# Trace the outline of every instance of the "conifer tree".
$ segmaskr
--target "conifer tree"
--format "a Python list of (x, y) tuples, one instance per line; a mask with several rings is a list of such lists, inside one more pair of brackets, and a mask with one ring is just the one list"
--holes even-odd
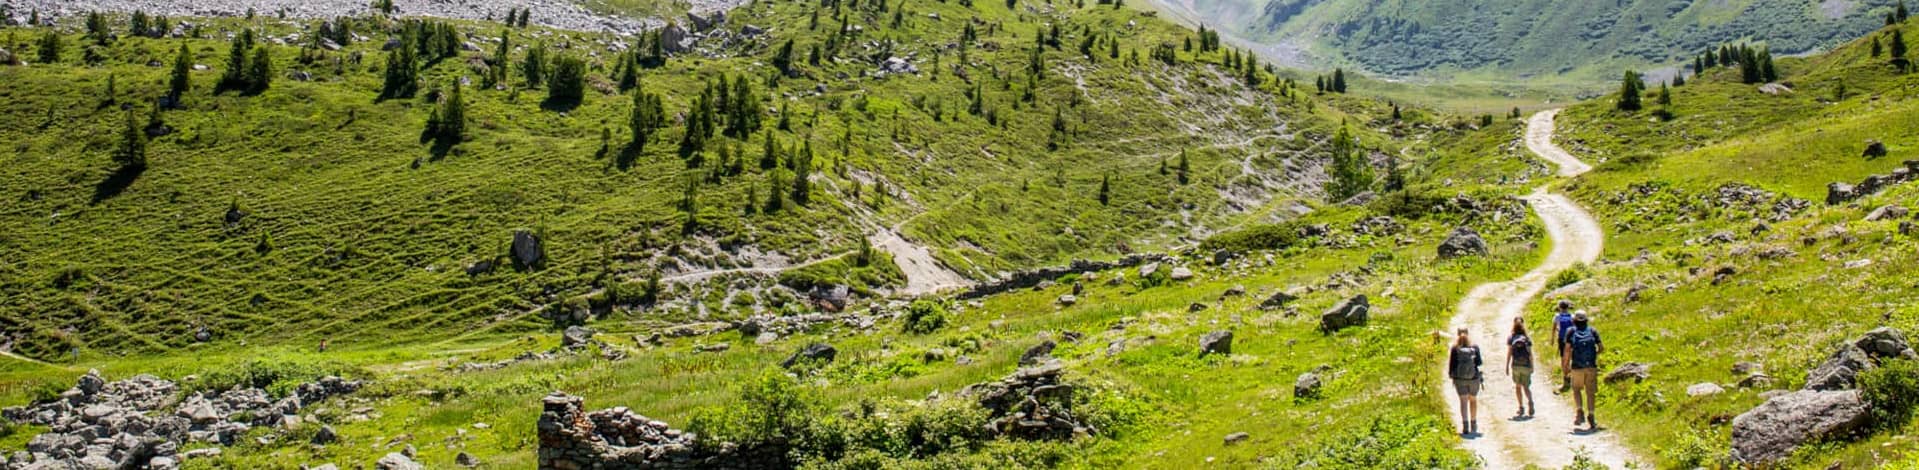
[(1336, 200), (1345, 200), (1369, 190), (1373, 182), (1373, 170), (1359, 149), (1357, 143), (1347, 129), (1342, 127), (1333, 140), (1330, 175), (1332, 178), (1326, 189), (1329, 195)]
[(1098, 200), (1102, 206), (1109, 205), (1110, 199), (1110, 190), (1111, 174), (1102, 175), (1102, 179), (1098, 193)]
[(1890, 57), (1896, 62), (1903, 62), (1908, 48), (1904, 42), (1902, 30), (1895, 29), (1890, 39), (1889, 52)]
[(251, 59), (248, 63), (245, 72), (245, 89), (248, 94), (258, 94), (269, 88), (272, 77), (272, 67), (269, 49), (263, 45), (254, 47)]
[(1642, 89), (1640, 80), (1637, 73), (1628, 70), (1624, 75), (1619, 91), (1619, 96), (1615, 104), (1618, 110), (1630, 112), (1642, 109), (1641, 100)]
[(544, 43), (540, 43), (529, 49), (523, 58), (520, 67), (525, 81), (528, 87), (540, 87), (544, 82), (547, 74), (546, 65), (546, 49)]
[(1759, 59), (1759, 67), (1762, 82), (1776, 82), (1779, 78), (1775, 68), (1772, 56), (1768, 50), (1761, 52)]
[(555, 103), (579, 103), (584, 97), (586, 66), (583, 60), (575, 56), (567, 55), (558, 58), (554, 61), (552, 74), (548, 86), (548, 101)]
[(1655, 101), (1662, 107), (1670, 107), (1672, 104), (1672, 97), (1670, 88), (1663, 83)]
[(1904, 0), (1900, 0), (1897, 4), (1894, 13), (1894, 17), (1897, 22), (1903, 22), (1907, 20), (1908, 16), (1908, 10)]
[(1182, 148), (1177, 164), (1177, 180), (1180, 185), (1187, 185), (1190, 181), (1190, 164), (1187, 151)]
[(803, 150), (795, 158), (796, 167), (793, 185), (793, 193), (792, 197), (795, 203), (805, 207), (810, 201), (810, 178), (814, 156), (811, 145), (811, 140), (809, 139), (804, 143)]
[(125, 120), (118, 144), (113, 155), (113, 160), (120, 172), (135, 172), (145, 169), (147, 165), (147, 136), (137, 121), (133, 110), (129, 109), (125, 113)]
[(248, 81), (247, 68), (249, 64), (249, 54), (255, 46), (254, 41), (254, 33), (249, 29), (244, 29), (231, 40), (227, 66), (217, 87), (218, 90), (248, 90)]
[(763, 148), (759, 164), (760, 170), (772, 170), (778, 168), (780, 159), (779, 148), (772, 129), (766, 129), (763, 133)]
[(1870, 57), (1877, 58), (1883, 53), (1882, 46), (1879, 38), (1876, 36), (1871, 39), (1870, 48)]
[(1333, 77), (1331, 87), (1332, 91), (1343, 94), (1347, 92), (1347, 83), (1342, 69), (1337, 69), (1336, 67)]
[(631, 153), (638, 154), (644, 149), (645, 144), (649, 142), (666, 123), (666, 119), (662, 99), (659, 95), (647, 91), (643, 85), (636, 85), (636, 90), (633, 95), (633, 101), (629, 119), (629, 127), (632, 133), (630, 144), (632, 148)]
[(783, 210), (784, 206), (784, 170), (776, 169), (768, 173), (768, 196), (762, 212), (768, 214), (773, 214)]
[(384, 78), (380, 98), (385, 99), (407, 98), (413, 96), (418, 91), (418, 72), (415, 55), (412, 49), (408, 47), (401, 47), (389, 51), (384, 72)]
[(190, 76), (192, 61), (192, 56), (187, 43), (182, 42), (173, 64), (169, 84), (169, 90), (167, 96), (169, 105), (175, 107), (179, 106), (184, 95), (191, 87)]
[(57, 30), (49, 29), (42, 37), (38, 43), (38, 58), (39, 62), (49, 64), (58, 62), (60, 53), (63, 46), (61, 36)]
[(433, 132), (436, 145), (449, 148), (463, 142), (466, 121), (462, 92), (462, 87), (457, 79), (452, 82), (452, 89), (438, 110), (438, 127)]

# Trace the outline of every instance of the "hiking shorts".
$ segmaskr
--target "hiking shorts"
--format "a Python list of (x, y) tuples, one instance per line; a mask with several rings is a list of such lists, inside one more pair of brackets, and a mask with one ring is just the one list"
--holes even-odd
[(1519, 386), (1526, 387), (1530, 387), (1532, 383), (1533, 368), (1529, 367), (1515, 366), (1511, 368), (1511, 376), (1514, 383)]
[(1593, 391), (1597, 389), (1597, 368), (1579, 368), (1571, 370), (1570, 375), (1572, 388)]
[(1475, 396), (1479, 393), (1483, 380), (1481, 379), (1453, 379), (1456, 390), (1460, 396)]

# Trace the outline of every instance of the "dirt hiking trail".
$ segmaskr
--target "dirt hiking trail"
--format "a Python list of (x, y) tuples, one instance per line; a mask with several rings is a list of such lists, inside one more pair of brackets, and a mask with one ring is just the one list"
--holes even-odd
[[(1552, 351), (1551, 329), (1544, 311), (1532, 312), (1526, 308), (1544, 289), (1550, 277), (1577, 264), (1594, 262), (1603, 250), (1604, 234), (1598, 223), (1582, 207), (1563, 195), (1549, 193), (1544, 187), (1524, 198), (1543, 221), (1551, 241), (1551, 250), (1539, 266), (1515, 280), (1478, 285), (1459, 305), (1448, 332), (1467, 327), (1472, 341), (1482, 349), (1484, 383), (1479, 395), (1478, 434), (1466, 436), (1462, 445), (1482, 458), (1487, 469), (1519, 469), (1531, 465), (1556, 469), (1571, 464), (1578, 452), (1613, 469), (1623, 468), (1629, 463), (1645, 463), (1622, 445), (1616, 435), (1604, 429), (1606, 417), (1600, 416), (1601, 430), (1586, 434), (1584, 426), (1575, 427), (1572, 395), (1553, 395), (1559, 381), (1556, 373), (1557, 353)], [(1528, 330), (1535, 340), (1535, 368), (1531, 387), (1537, 408), (1534, 418), (1515, 418), (1518, 409), (1511, 376), (1504, 371), (1508, 353), (1504, 342), (1511, 332), (1512, 318), (1526, 316)], [(1576, 176), (1592, 169), (1552, 143), (1554, 119), (1558, 109), (1536, 113), (1530, 120), (1525, 142), (1531, 151), (1560, 166), (1560, 176)], [(1449, 380), (1441, 380), (1454, 429), (1459, 428), (1457, 393)], [(1603, 387), (1598, 391), (1602, 400), (1610, 400), (1613, 391)], [(1604, 331), (1603, 321), (1595, 326)]]

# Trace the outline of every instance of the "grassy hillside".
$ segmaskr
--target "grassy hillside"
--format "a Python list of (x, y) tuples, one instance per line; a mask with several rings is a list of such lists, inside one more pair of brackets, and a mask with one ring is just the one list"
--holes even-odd
[[(1759, 394), (1771, 389), (1796, 389), (1835, 346), (1877, 326), (1919, 329), (1912, 293), (1914, 236), (1900, 232), (1901, 220), (1866, 221), (1868, 213), (1884, 205), (1911, 205), (1919, 190), (1909, 183), (1857, 201), (1829, 206), (1825, 201), (1828, 182), (1856, 183), (1871, 174), (1887, 174), (1913, 158), (1914, 136), (1901, 130), (1919, 123), (1913, 97), (1914, 74), (1900, 73), (1887, 56), (1872, 56), (1870, 40), (1889, 38), (1890, 27), (1827, 54), (1783, 61), (1782, 82), (1793, 91), (1772, 95), (1740, 82), (1735, 69), (1716, 70), (1673, 90), (1672, 121), (1653, 120), (1651, 111), (1629, 113), (1613, 110), (1611, 98), (1576, 105), (1560, 115), (1560, 145), (1604, 164), (1568, 188), (1608, 226), (1608, 252), (1586, 281), (1562, 293), (1595, 315), (1608, 337), (1610, 363), (1651, 363), (1653, 376), (1642, 384), (1606, 387), (1600, 413), (1616, 416), (1617, 429), (1660, 459), (1660, 467), (1710, 466), (1723, 462), (1728, 452), (1728, 419), (1764, 401)], [(1796, 468), (1905, 468), (1915, 464), (1909, 416), (1884, 417), (1866, 434), (1809, 447), (1787, 463)], [(1744, 389), (1732, 366), (1740, 362), (1758, 363), (1777, 383)], [(1722, 384), (1725, 394), (1691, 397), (1685, 389), (1700, 382)], [(1868, 140), (1882, 141), (1890, 151), (1883, 158), (1864, 155)], [(1641, 290), (1637, 302), (1626, 298), (1633, 289)]]
[[(1378, 102), (1297, 92), (1266, 73), (1255, 89), (1225, 67), (1225, 52), (1177, 53), (1176, 66), (1151, 59), (1151, 49), (1191, 33), (1133, 11), (1102, 5), (908, 3), (822, 9), (811, 5), (765, 2), (742, 8), (694, 51), (637, 72), (643, 89), (661, 95), (668, 124), (634, 154), (627, 124), (633, 93), (615, 88), (628, 38), (474, 23), (454, 25), (472, 49), (422, 65), (418, 95), (378, 100), (386, 66), (381, 45), (401, 24), (385, 18), (355, 19), (355, 33), (371, 38), (334, 51), (281, 43), (297, 32), (312, 38), (320, 22), (261, 18), (203, 22), (197, 37), (155, 39), (125, 34), (125, 16), (110, 17), (119, 39), (96, 45), (71, 17), (59, 27), (0, 30), (9, 51), (35, 51), (48, 33), (66, 46), (52, 63), (18, 52), (27, 65), (0, 67), (0, 136), (8, 196), (0, 272), (0, 324), (16, 353), (43, 358), (180, 350), (203, 327), (224, 340), (407, 342), (495, 331), (529, 331), (578, 314), (670, 321), (804, 311), (807, 287), (844, 283), (866, 298), (898, 288), (904, 277), (887, 263), (856, 257), (869, 235), (890, 228), (929, 248), (937, 260), (963, 276), (985, 280), (1021, 268), (1187, 245), (1226, 227), (1285, 215), (1276, 209), (1320, 197), (1329, 136), (1348, 122), (1382, 168), (1399, 149), (1372, 128), (1389, 111)], [(740, 138), (715, 135), (693, 161), (674, 152), (699, 91), (722, 78), (749, 81), (782, 156), (814, 151), (809, 205), (794, 204), (791, 171), (760, 169), (767, 131)], [(147, 169), (128, 179), (110, 160), (129, 112), (145, 124), (182, 44), (198, 66), (181, 107), (159, 114), (171, 132), (149, 139)], [(533, 48), (586, 60), (586, 98), (576, 106), (549, 107), (546, 90), (526, 82), (517, 65)], [(258, 30), (275, 72), (271, 87), (257, 94), (213, 93), (227, 62), (227, 34)], [(455, 80), (468, 80), (465, 142), (447, 150), (421, 144), (425, 122)], [(507, 245), (519, 228), (540, 235), (550, 260), (528, 273), (504, 268)], [(794, 73), (782, 78), (770, 62), (788, 40), (796, 45)], [(1030, 74), (1035, 38), (1058, 27), (1059, 42), (1040, 49), (1040, 73)], [(918, 74), (877, 74), (888, 56), (917, 64)], [(647, 278), (663, 278), (664, 301), (641, 302)], [(476, 86), (495, 66), (512, 69), (496, 90)], [(1398, 132), (1427, 133), (1436, 117), (1400, 122)], [(777, 172), (786, 209), (768, 212)], [(502, 31), (514, 45), (506, 57), (494, 57)], [(503, 267), (481, 275), (464, 272), (489, 260)], [(815, 47), (836, 45), (815, 65), (806, 60)], [(740, 159), (740, 174), (711, 170)], [(746, 24), (770, 31), (743, 35)]]

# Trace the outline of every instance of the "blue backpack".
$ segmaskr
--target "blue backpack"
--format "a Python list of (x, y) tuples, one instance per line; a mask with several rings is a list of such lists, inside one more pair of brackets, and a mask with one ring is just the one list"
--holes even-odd
[(1601, 343), (1600, 337), (1596, 330), (1590, 327), (1583, 328), (1575, 327), (1568, 330), (1567, 339), (1571, 352), (1571, 364), (1574, 369), (1596, 368), (1598, 349)]

